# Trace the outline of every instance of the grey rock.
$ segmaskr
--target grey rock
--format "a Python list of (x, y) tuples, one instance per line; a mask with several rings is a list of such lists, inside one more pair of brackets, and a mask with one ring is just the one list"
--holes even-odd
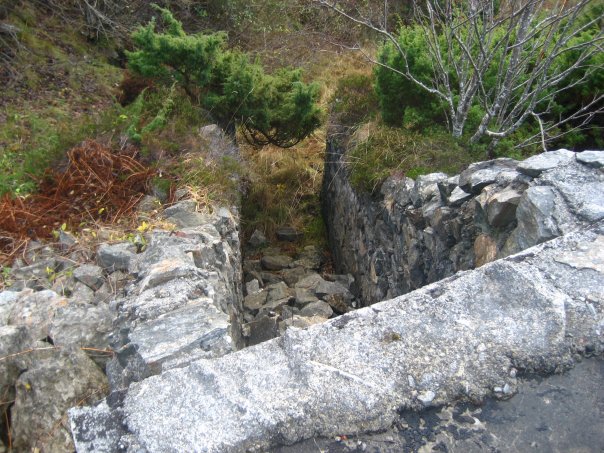
[(289, 267), (293, 260), (291, 257), (283, 255), (266, 255), (261, 258), (261, 263), (263, 268), (270, 271), (278, 271)]
[(563, 149), (545, 152), (531, 157), (519, 163), (518, 167), (518, 171), (529, 176), (535, 177), (539, 176), (542, 172), (550, 170), (554, 168), (568, 164), (575, 159), (575, 154), (571, 151)]
[(67, 249), (72, 247), (77, 244), (77, 240), (75, 236), (71, 233), (60, 229), (59, 231), (59, 235), (58, 239), (59, 243), (62, 247), (63, 248)]
[(273, 272), (264, 271), (260, 273), (260, 278), (264, 284), (265, 286), (270, 285), (277, 284), (283, 281), (283, 280), (280, 276), (280, 275)]
[(515, 170), (518, 165), (517, 161), (507, 158), (500, 158), (491, 161), (481, 162), (472, 164), (460, 174), (459, 185), (462, 190), (468, 193), (477, 194), (486, 186), (495, 183), (502, 173), (507, 173), (512, 179), (515, 174)]
[(308, 451), (338, 451), (344, 448), (359, 451), (381, 451), (391, 453), (415, 450), (421, 444), (420, 451), (443, 451), (477, 453), (488, 451), (509, 451), (512, 444), (515, 451), (528, 451), (532, 450), (553, 451), (560, 448), (598, 453), (599, 445), (604, 445), (604, 434), (596, 420), (600, 420), (604, 414), (604, 410), (593, 404), (593, 395), (599, 394), (601, 381), (604, 377), (604, 366), (600, 359), (589, 359), (579, 363), (570, 371), (541, 379), (519, 381), (517, 389), (518, 395), (507, 401), (488, 400), (479, 406), (462, 402), (434, 411), (403, 411), (393, 427), (384, 432), (372, 433), (355, 433), (354, 440), (343, 441), (341, 437), (329, 438), (314, 437), (301, 443), (276, 448), (274, 453), (304, 453)]
[(154, 366), (161, 365), (162, 370), (178, 367), (198, 359), (215, 357), (231, 352), (235, 349), (235, 344), (231, 338), (229, 316), (220, 310), (209, 300), (203, 300), (170, 312), (156, 319), (140, 323), (130, 332), (129, 337), (132, 343), (138, 346), (137, 351), (145, 362)]
[[(191, 451), (203, 444), (203, 451), (238, 451), (271, 449), (278, 444), (291, 444), (304, 439), (387, 429), (399, 416), (399, 411), (441, 406), (461, 398), (479, 400), (493, 394), (493, 387), (513, 389), (516, 384), (510, 370), (518, 368), (545, 373), (568, 368), (575, 360), (575, 345), (581, 345), (598, 354), (604, 350), (598, 321), (586, 307), (578, 292), (597, 291), (604, 286), (604, 274), (592, 269), (580, 269), (557, 262), (555, 258), (572, 252), (575, 244), (584, 244), (602, 253), (604, 224), (600, 223), (587, 231), (569, 234), (515, 256), (425, 287), (404, 296), (367, 307), (303, 330), (288, 328), (283, 337), (212, 360), (199, 360), (187, 366), (131, 385), (122, 403), (114, 409), (123, 411), (128, 439), (135, 439), (149, 451)], [(93, 426), (107, 414), (94, 408), (71, 413), (78, 451), (90, 451), (86, 438), (78, 433)], [(566, 276), (556, 286), (549, 284), (550, 274)], [(593, 308), (602, 316), (602, 305)]]
[(315, 295), (315, 293), (307, 289), (303, 288), (295, 288), (295, 300), (296, 304), (303, 306), (309, 303), (315, 302), (319, 300)]
[(411, 195), (415, 185), (415, 180), (406, 177), (400, 178), (389, 177), (381, 186), (380, 191), (384, 199), (384, 205), (389, 207), (392, 209), (395, 205), (402, 209), (412, 203), (412, 195)]
[(308, 275), (307, 268), (302, 266), (298, 266), (288, 269), (283, 269), (281, 272), (281, 276), (284, 282), (290, 287), (294, 287), (297, 282)]
[(61, 423), (69, 408), (87, 401), (90, 402), (103, 396), (107, 387), (107, 380), (99, 368), (80, 349), (74, 348), (55, 353), (53, 357), (33, 362), (28, 370), (19, 376), (17, 381), (15, 402), (12, 408), (12, 436), (13, 448), (17, 451), (30, 451), (34, 449), (56, 452), (74, 452), (74, 446), (71, 434)]
[(77, 304), (84, 305), (92, 304), (94, 300), (95, 296), (95, 291), (88, 286), (80, 282), (76, 282), (73, 286), (68, 297), (70, 301)]
[(455, 176), (447, 178), (447, 179), (438, 183), (438, 188), (443, 199), (448, 199), (451, 195), (454, 190), (458, 187), (459, 183), (459, 175), (455, 175)]
[(596, 168), (600, 168), (604, 167), (604, 151), (593, 151), (584, 151), (576, 154), (576, 160), (581, 163), (590, 167)]
[(316, 316), (325, 318), (329, 318), (333, 315), (333, 311), (331, 307), (327, 302), (321, 301), (314, 302), (310, 302), (300, 310), (299, 315), (305, 317), (312, 317)]
[(325, 280), (337, 283), (341, 285), (350, 291), (352, 290), (352, 286), (355, 281), (354, 277), (350, 274), (333, 274), (335, 275), (329, 274), (324, 274)]
[(291, 295), (287, 286), (284, 282), (278, 282), (280, 283), (273, 284), (266, 287), (267, 292), (268, 290), (267, 302), (271, 302), (277, 300), (287, 298)]
[(185, 210), (178, 210), (171, 215), (165, 217), (168, 221), (173, 223), (179, 228), (191, 228), (203, 225), (205, 223), (207, 223), (207, 219), (205, 215), (201, 213), (197, 212), (192, 212)]
[(317, 270), (321, 267), (322, 259), (321, 253), (316, 247), (311, 245), (312, 246), (306, 246), (300, 256), (295, 260), (293, 264), (300, 267), (311, 270)]
[(73, 272), (73, 277), (78, 281), (86, 285), (93, 290), (96, 290), (100, 288), (104, 282), (104, 277), (102, 268), (98, 266), (91, 264), (85, 264), (76, 268)]
[(59, 275), (52, 280), (52, 285), (50, 289), (60, 295), (68, 297), (71, 297), (76, 286), (81, 286), (85, 287), (87, 291), (94, 293), (92, 290), (85, 285), (76, 281), (72, 275), (62, 274), (64, 275)]
[(516, 214), (518, 225), (511, 240), (516, 240), (519, 246), (518, 251), (548, 240), (558, 236), (560, 232), (554, 218), (555, 199), (555, 194), (552, 188), (540, 186), (530, 188), (524, 193), (518, 206)]
[(158, 210), (161, 206), (161, 201), (157, 197), (150, 195), (145, 195), (138, 204), (137, 209), (140, 212), (150, 212)]
[(431, 174), (418, 176), (411, 194), (411, 199), (415, 207), (420, 207), (434, 201), (440, 201), (440, 192), (438, 188), (438, 183), (445, 181), (449, 178), (445, 173), (433, 173)]
[(8, 324), (13, 325), (19, 325), (27, 327), (28, 335), (34, 340), (40, 340), (46, 338), (49, 334), (49, 329), (56, 312), (60, 308), (67, 305), (67, 300), (50, 290), (45, 290), (38, 292), (34, 292), (28, 289), (19, 293), (19, 297), (15, 303), (8, 319)]
[(352, 300), (352, 296), (350, 293), (347, 288), (346, 288), (340, 284), (335, 282), (331, 282), (323, 281), (315, 288), (315, 293), (318, 297), (322, 297), (330, 295), (339, 294), (344, 295)]
[(566, 231), (576, 228), (579, 223), (576, 218), (589, 222), (593, 222), (604, 218), (604, 173), (600, 170), (594, 169), (571, 161), (567, 166), (555, 168), (543, 174), (540, 178), (543, 184), (551, 185), (562, 197), (564, 201), (568, 206), (572, 214), (565, 219), (561, 223), (570, 225)]
[(285, 305), (281, 307), (281, 319), (285, 320), (288, 319), (292, 319), (294, 315), (298, 314), (300, 310), (296, 307), (288, 305)]
[(303, 233), (291, 227), (281, 227), (276, 230), (276, 235), (278, 240), (291, 242), (295, 242), (300, 240), (304, 237)]
[(490, 224), (495, 227), (503, 227), (512, 222), (515, 218), (516, 210), (522, 195), (519, 191), (511, 188), (507, 188), (502, 191), (496, 193), (488, 199), (487, 206), (487, 217)]
[(261, 263), (260, 265), (260, 260), (256, 260), (246, 259), (243, 262), (243, 271), (246, 272), (253, 272), (251, 271), (261, 272), (262, 270)]
[(279, 336), (279, 331), (277, 318), (264, 315), (246, 325), (249, 330), (247, 341), (248, 346), (251, 346), (270, 340)]
[(197, 208), (197, 203), (193, 200), (185, 200), (176, 203), (164, 209), (164, 217), (171, 217), (178, 214), (178, 213), (185, 212), (191, 213), (196, 212)]
[(189, 262), (182, 260), (172, 258), (168, 258), (151, 265), (146, 271), (146, 275), (140, 285), (140, 292), (153, 288), (174, 280), (194, 277), (194, 276), (198, 274), (197, 267)]
[(207, 156), (213, 159), (221, 159), (225, 157), (229, 157), (238, 160), (239, 156), (238, 148), (219, 126), (215, 125), (208, 125), (200, 128), (199, 135), (202, 143), (202, 147), (201, 151)]
[(174, 196), (175, 200), (180, 201), (185, 199), (189, 196), (191, 195), (189, 189), (185, 187), (180, 187), (182, 188), (179, 188), (175, 191)]
[(260, 309), (265, 305), (267, 300), (268, 292), (264, 291), (260, 291), (260, 292), (248, 295), (244, 298), (243, 303), (244, 308), (251, 311), (255, 311)]
[(323, 297), (323, 300), (329, 304), (333, 311), (339, 314), (343, 314), (351, 311), (351, 306), (353, 306), (353, 301), (348, 297), (343, 294), (332, 294)]
[(316, 293), (318, 286), (326, 282), (319, 274), (313, 273), (303, 278), (296, 283), (295, 286), (296, 289), (304, 289), (309, 290)]
[(70, 304), (57, 310), (49, 329), (49, 335), (55, 345), (60, 347), (71, 346), (91, 348), (98, 351), (89, 350), (89, 354), (92, 359), (103, 368), (107, 361), (111, 357), (111, 353), (107, 352), (103, 353), (102, 350), (108, 351), (109, 343), (108, 338), (113, 329), (113, 321), (115, 314), (106, 305), (96, 306), (79, 306)]
[(571, 252), (564, 252), (554, 258), (556, 262), (565, 264), (579, 270), (584, 269), (591, 269), (604, 275), (604, 256), (601, 252), (604, 248), (604, 236), (598, 236), (594, 242), (577, 244), (576, 249)]
[(328, 319), (321, 317), (317, 316), (313, 317), (305, 317), (298, 314), (294, 314), (291, 318), (287, 318), (282, 321), (279, 326), (280, 331), (282, 335), (288, 328), (292, 327), (298, 329), (305, 329), (316, 324), (324, 323)]
[(0, 327), (8, 324), (9, 317), (13, 310), (19, 296), (19, 293), (12, 291), (0, 291)]
[(260, 285), (258, 279), (254, 279), (250, 281), (245, 283), (246, 293), (246, 295), (251, 295), (259, 292), (260, 290)]
[(35, 264), (41, 261), (48, 260), (56, 257), (55, 251), (48, 245), (35, 241), (30, 241), (26, 246), (25, 253), (25, 262), (29, 265)]
[[(31, 265), (17, 268), (13, 267), (11, 270), (11, 278), (14, 282), (12, 286), (16, 288), (21, 289), (26, 287), (30, 288), (39, 289), (48, 286), (49, 282), (48, 278), (58, 271), (59, 264), (54, 256), (53, 258), (41, 259)], [(23, 283), (20, 285), (17, 283)]]
[(267, 315), (273, 316), (277, 314), (282, 313), (284, 306), (288, 305), (290, 301), (290, 297), (285, 297), (287, 298), (279, 299), (267, 300), (266, 304), (259, 310), (257, 317), (258, 318), (262, 316)]
[(464, 202), (472, 198), (472, 194), (466, 192), (459, 187), (456, 187), (451, 193), (447, 200), (447, 204), (450, 206), (455, 207), (461, 206)]
[(97, 252), (97, 257), (98, 263), (101, 267), (110, 272), (118, 271), (128, 271), (130, 263), (135, 257), (137, 250), (136, 246), (130, 242), (123, 242), (125, 243), (109, 244), (101, 244)]
[(0, 326), (0, 357), (4, 358), (0, 362), (0, 394), (3, 398), (0, 402), (0, 410), (7, 409), (14, 396), (14, 384), (21, 372), (25, 369), (27, 365), (24, 361), (25, 357), (14, 355), (30, 347), (27, 330), (24, 326)]
[(256, 229), (251, 236), (248, 242), (248, 243), (251, 247), (258, 248), (264, 247), (268, 242), (266, 236), (260, 231)]
[(430, 404), (434, 399), (436, 395), (432, 390), (426, 390), (418, 395), (418, 400), (422, 402), (425, 405), (430, 405)]

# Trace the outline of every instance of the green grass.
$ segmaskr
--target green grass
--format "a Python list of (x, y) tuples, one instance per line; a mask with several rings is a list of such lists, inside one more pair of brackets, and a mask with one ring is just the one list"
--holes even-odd
[(5, 89), (0, 91), (0, 195), (8, 193), (22, 195), (35, 190), (37, 181), (49, 166), (56, 164), (72, 146), (110, 126), (100, 112), (113, 109), (112, 91), (121, 77), (121, 69), (110, 65), (104, 55), (105, 49), (91, 45), (72, 27), (66, 27), (60, 18), (46, 15), (42, 10), (27, 2), (23, 2), (7, 19), (20, 29), (18, 50), (11, 64), (17, 71), (18, 75), (7, 81)]
[(365, 124), (358, 132), (356, 136), (361, 137), (347, 154), (347, 162), (351, 170), (350, 177), (351, 182), (356, 189), (372, 193), (376, 192), (387, 177), (397, 175), (415, 178), (420, 175), (435, 172), (442, 172), (453, 175), (460, 172), (465, 166), (483, 157), (456, 142), (446, 131), (439, 132), (433, 130), (425, 134), (398, 128), (389, 127), (377, 122)]
[(291, 226), (305, 232), (305, 243), (310, 244), (324, 241), (324, 230), (320, 213), (319, 195), (322, 179), (324, 148), (323, 142), (317, 138), (311, 137), (294, 148), (286, 150), (270, 146), (258, 150), (242, 145), (242, 153), (249, 168), (250, 185), (242, 204), (242, 228), (245, 236), (249, 237), (256, 228), (263, 231), (268, 237), (272, 237), (276, 229), (283, 226)]
[(28, 114), (22, 114), (23, 107), (6, 107), (4, 115), (7, 119), (5, 123), (0, 126), (0, 195), (7, 193), (22, 195), (32, 192), (36, 189), (36, 182), (49, 167), (60, 161), (66, 151), (87, 138), (95, 135), (100, 131), (108, 128), (106, 115), (74, 117), (69, 108), (49, 107), (36, 110), (32, 108)]

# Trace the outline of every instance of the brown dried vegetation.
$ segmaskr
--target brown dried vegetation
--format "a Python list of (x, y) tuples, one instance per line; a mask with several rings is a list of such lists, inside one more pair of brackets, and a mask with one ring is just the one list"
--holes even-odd
[(155, 175), (156, 171), (141, 164), (137, 159), (137, 149), (131, 145), (117, 153), (95, 141), (87, 141), (79, 146), (73, 148), (67, 153), (68, 163), (63, 171), (49, 170), (39, 185), (40, 189), (38, 193), (25, 197), (11, 197), (7, 194), (0, 201), (0, 263), (9, 263), (27, 243), (31, 239), (51, 238), (54, 232), (64, 224), (73, 229), (85, 224), (98, 223), (113, 223), (132, 212), (140, 199), (144, 196), (151, 178)]

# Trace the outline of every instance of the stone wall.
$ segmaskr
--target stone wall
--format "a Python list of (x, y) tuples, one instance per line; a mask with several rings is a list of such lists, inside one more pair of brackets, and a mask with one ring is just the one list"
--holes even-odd
[(334, 143), (328, 142), (323, 191), (323, 208), (333, 255), (340, 273), (348, 272), (354, 276), (360, 298), (369, 304), (400, 295), (464, 270), (476, 267), (585, 226), (604, 217), (604, 151), (589, 151), (577, 154), (566, 150), (548, 152), (520, 162), (510, 159), (501, 159), (473, 164), (459, 175), (451, 177), (441, 173), (420, 176), (415, 180), (403, 177), (392, 177), (386, 180), (377, 196), (372, 197), (354, 190), (348, 179), (349, 169), (346, 165), (345, 152)]
[[(242, 269), (237, 208), (214, 207), (213, 212), (201, 211), (186, 189), (176, 191), (181, 200), (165, 207), (159, 199), (149, 195), (139, 203), (138, 217), (166, 227), (132, 234), (118, 242), (106, 236), (96, 251), (85, 240), (61, 230), (57, 243), (40, 244), (32, 241), (23, 256), (14, 262), (10, 274), (11, 287), (0, 293), (0, 452), (4, 451), (3, 441), (11, 441), (14, 451), (34, 451), (71, 452), (75, 449), (71, 434), (63, 422), (68, 408), (98, 400), (108, 393), (119, 395), (131, 384), (199, 359), (219, 357), (242, 348)], [(224, 136), (215, 126), (207, 126), (200, 131), (216, 151)]]
[[(488, 396), (505, 399), (516, 393), (519, 380), (532, 374), (565, 371), (584, 356), (601, 354), (604, 346), (604, 220), (586, 229), (568, 234), (515, 255), (454, 276), (392, 300), (381, 302), (304, 329), (288, 328), (281, 337), (214, 359), (200, 359), (185, 367), (173, 369), (131, 385), (126, 392), (112, 396), (91, 407), (71, 409), (70, 420), (78, 452), (227, 452), (276, 451), (274, 447), (323, 436), (331, 438), (391, 428), (402, 411), (427, 409), (459, 401), (479, 401)], [(390, 442), (380, 445), (388, 451), (406, 451), (390, 447)], [(584, 421), (597, 429), (598, 419)], [(563, 424), (574, 428), (576, 418)], [(470, 418), (471, 425), (480, 425), (479, 419)], [(361, 451), (356, 448), (349, 450), (337, 448), (333, 451)], [(517, 447), (521, 451), (528, 449), (528, 443)], [(553, 398), (551, 385), (546, 396)], [(455, 430), (450, 437), (461, 438)]]

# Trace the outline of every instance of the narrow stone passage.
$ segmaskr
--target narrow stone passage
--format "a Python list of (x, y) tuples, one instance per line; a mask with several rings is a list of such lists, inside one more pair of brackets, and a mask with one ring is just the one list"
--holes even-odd
[(249, 346), (282, 335), (288, 327), (304, 328), (323, 322), (332, 317), (346, 313), (355, 308), (358, 304), (351, 291), (354, 280), (351, 275), (337, 275), (324, 272), (325, 262), (325, 251), (314, 245), (304, 246), (301, 251), (289, 252), (283, 250), (302, 238), (304, 234), (292, 228), (282, 228), (277, 230), (277, 241), (270, 245), (259, 229), (255, 231), (244, 252), (243, 267), (244, 275), (243, 332)]

